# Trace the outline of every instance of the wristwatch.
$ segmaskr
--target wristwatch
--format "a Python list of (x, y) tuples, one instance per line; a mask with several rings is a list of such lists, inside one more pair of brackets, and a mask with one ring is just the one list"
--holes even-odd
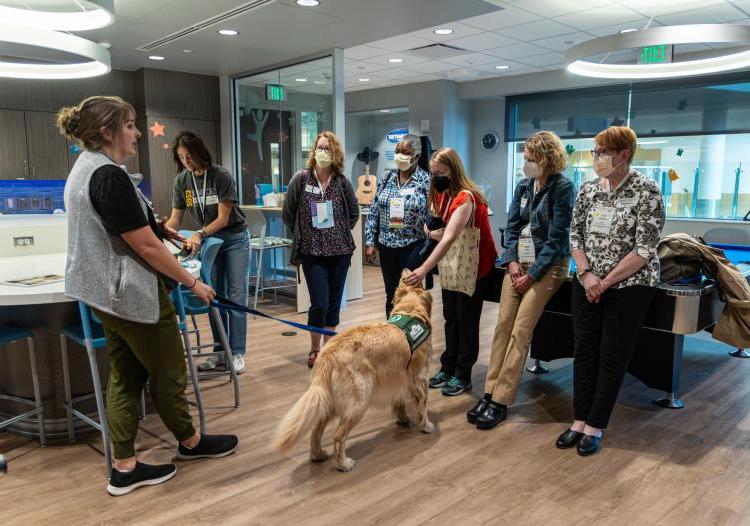
[(576, 273), (577, 278), (582, 279), (585, 274), (591, 271), (591, 268), (589, 267), (586, 268), (580, 271), (577, 270)]

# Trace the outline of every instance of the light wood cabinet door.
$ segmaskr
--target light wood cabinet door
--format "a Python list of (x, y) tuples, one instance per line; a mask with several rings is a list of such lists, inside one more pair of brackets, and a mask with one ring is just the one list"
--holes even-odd
[(69, 172), (68, 165), (68, 144), (65, 138), (59, 133), (56, 123), (56, 114), (49, 112), (24, 111), (30, 178), (46, 180), (51, 179), (66, 179)]
[(8, 110), (0, 110), (0, 179), (10, 180), (31, 178), (31, 172), (27, 162), (27, 148), (24, 115), (24, 111)]

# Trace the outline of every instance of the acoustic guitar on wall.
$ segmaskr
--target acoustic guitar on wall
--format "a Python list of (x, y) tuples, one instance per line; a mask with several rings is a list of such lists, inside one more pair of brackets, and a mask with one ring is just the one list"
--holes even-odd
[(370, 205), (374, 199), (377, 183), (377, 176), (370, 174), (370, 162), (375, 160), (379, 156), (378, 152), (371, 151), (369, 147), (365, 147), (363, 151), (357, 154), (357, 159), (365, 164), (365, 174), (358, 177), (358, 187), (356, 193), (357, 199), (360, 205)]

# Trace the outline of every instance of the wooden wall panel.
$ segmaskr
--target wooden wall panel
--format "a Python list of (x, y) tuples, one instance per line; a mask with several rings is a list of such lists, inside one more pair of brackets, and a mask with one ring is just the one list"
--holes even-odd
[(69, 172), (68, 155), (68, 141), (59, 133), (56, 123), (56, 114), (48, 112), (25, 111), (25, 126), (27, 141), (28, 158), (30, 169), (30, 178), (39, 179), (66, 179)]
[(221, 165), (221, 153), (219, 137), (219, 123), (215, 121), (196, 120), (190, 119), (183, 119), (183, 130), (192, 131), (201, 137), (209, 150), (215, 163)]
[[(157, 212), (162, 215), (169, 215), (171, 210), (172, 190), (175, 177), (177, 173), (172, 159), (171, 144), (173, 137), (182, 127), (182, 119), (163, 117), (148, 117), (146, 119), (146, 127), (143, 132), (145, 136), (140, 140), (147, 144), (148, 154), (148, 172), (142, 172), (149, 179), (154, 207)], [(157, 121), (160, 124), (165, 126), (165, 135), (156, 137), (149, 128)]]
[(5, 110), (0, 110), (0, 161), (0, 179), (10, 180), (15, 179), (24, 179), (32, 177), (28, 172), (27, 159), (27, 151), (24, 115), (23, 111)]

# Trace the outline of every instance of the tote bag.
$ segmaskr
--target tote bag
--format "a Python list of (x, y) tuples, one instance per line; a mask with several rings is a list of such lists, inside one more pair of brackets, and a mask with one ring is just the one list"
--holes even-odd
[(480, 230), (476, 225), (476, 206), (472, 193), (472, 213), (468, 224), (452, 245), (438, 264), (441, 288), (462, 293), (473, 296), (476, 285), (479, 261)]

